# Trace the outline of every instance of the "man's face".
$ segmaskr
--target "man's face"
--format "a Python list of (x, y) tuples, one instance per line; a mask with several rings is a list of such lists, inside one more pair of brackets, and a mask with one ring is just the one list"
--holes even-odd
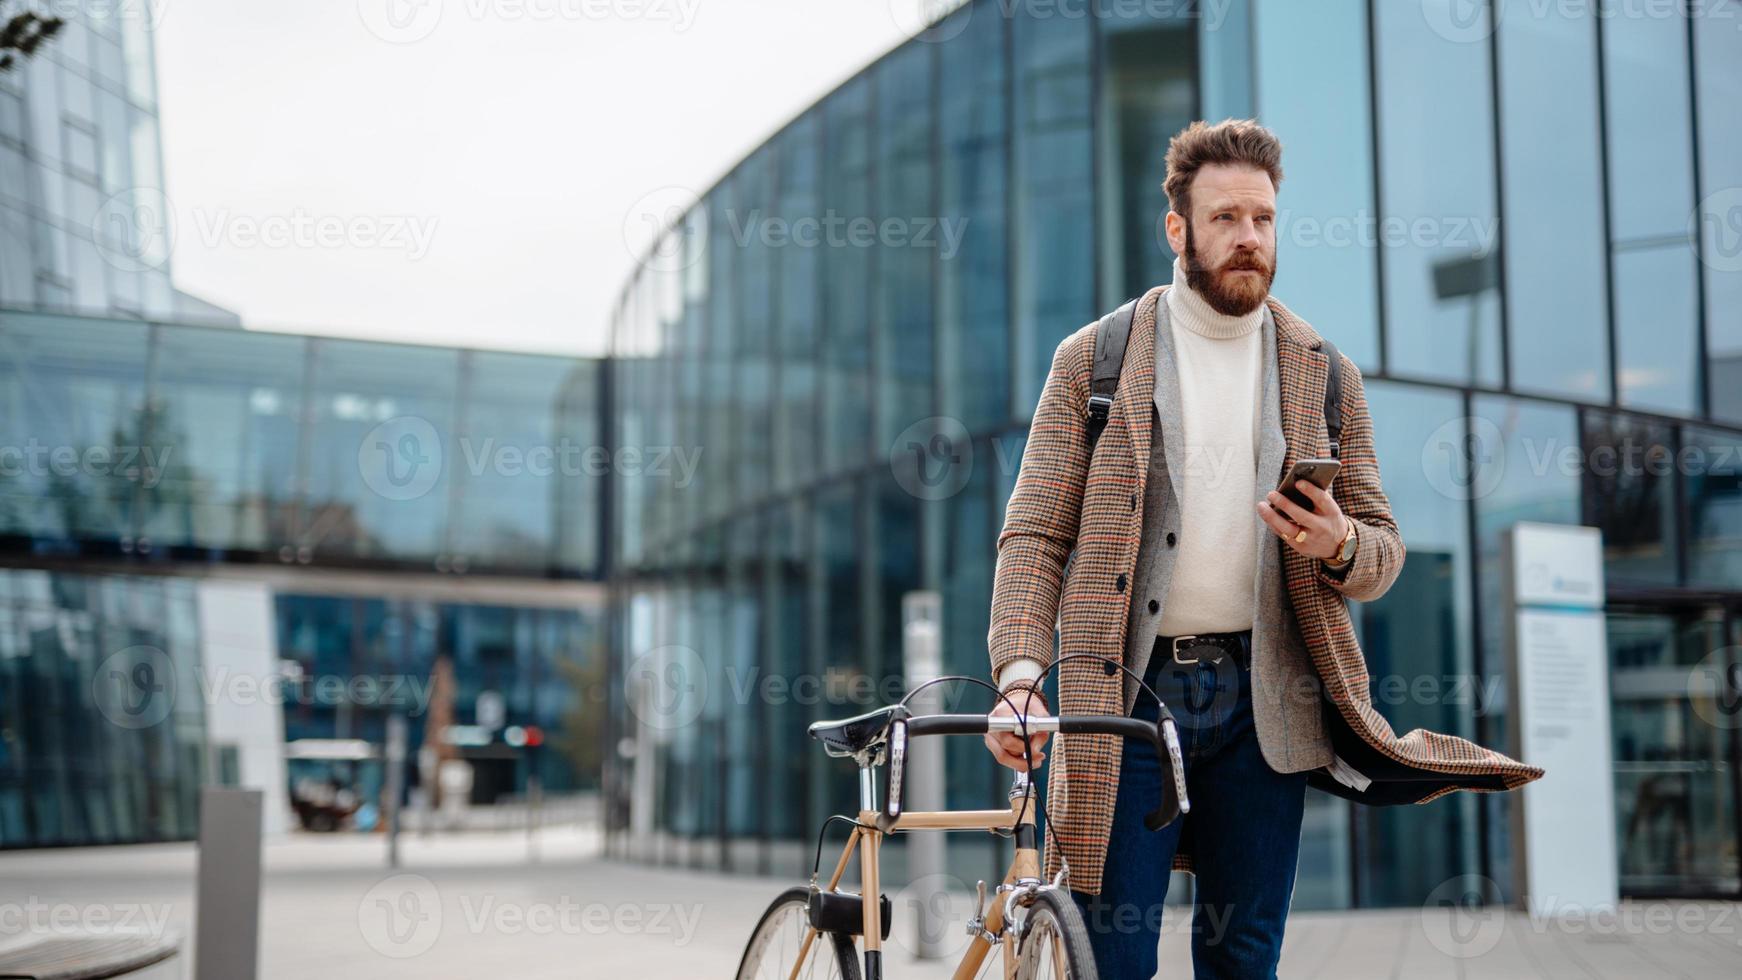
[(1232, 316), (1246, 315), (1259, 307), (1268, 295), (1276, 274), (1275, 189), (1266, 173), (1256, 168), (1216, 164), (1203, 167), (1192, 182), (1190, 196), (1191, 222), (1172, 212), (1167, 217), (1168, 242), (1181, 257), (1189, 285), (1220, 313)]

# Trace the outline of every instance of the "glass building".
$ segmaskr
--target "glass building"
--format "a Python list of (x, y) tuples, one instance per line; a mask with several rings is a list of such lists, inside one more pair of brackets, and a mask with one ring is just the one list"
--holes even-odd
[[(1375, 698), (1398, 732), (1423, 727), (1507, 745), (1499, 560), (1503, 532), (1519, 520), (1590, 524), (1605, 532), (1619, 868), (1626, 894), (1738, 895), (1742, 737), (1701, 717), (1687, 691), (1693, 665), (1736, 662), (1742, 637), (1742, 274), (1742, 30), (1726, 5), (1672, 5), (1246, 0), (1206, 3), (965, 3), (825, 96), (741, 160), (671, 225), (624, 288), (613, 322), (613, 427), (620, 446), (706, 447), (691, 482), (617, 481), (613, 527), (613, 802), (612, 852), (661, 863), (800, 874), (823, 817), (854, 806), (852, 770), (803, 738), (806, 722), (868, 710), (902, 689), (902, 596), (919, 588), (942, 593), (946, 670), (983, 677), (995, 541), (1051, 353), (1067, 334), (1170, 275), (1161, 186), (1168, 137), (1192, 119), (1256, 116), (1285, 142), (1276, 293), (1363, 368), (1388, 492), (1411, 553), (1396, 587), (1356, 613), (1373, 678), (1461, 683), (1463, 696)], [(1367, 809), (1311, 794), (1296, 899), (1301, 907), (1412, 905), (1455, 874), (1485, 875), (1510, 892), (1509, 797), (1462, 794), (1422, 807)], [(949, 746), (951, 806), (988, 806), (1006, 783), (977, 741)], [(953, 837), (951, 869), (968, 882), (998, 870), (992, 846)], [(647, 697), (673, 679), (683, 685), (668, 705)]]

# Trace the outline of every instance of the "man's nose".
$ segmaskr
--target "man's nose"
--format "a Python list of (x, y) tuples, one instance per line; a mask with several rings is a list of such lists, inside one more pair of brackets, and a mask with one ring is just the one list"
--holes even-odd
[(1261, 247), (1263, 241), (1255, 221), (1248, 218), (1241, 221), (1237, 230), (1235, 245), (1238, 249), (1249, 250), (1256, 250)]

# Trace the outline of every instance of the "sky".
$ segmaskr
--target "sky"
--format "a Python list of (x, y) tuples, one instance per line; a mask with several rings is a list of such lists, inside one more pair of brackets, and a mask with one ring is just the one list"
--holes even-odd
[(294, 3), (156, 0), (158, 82), (167, 198), (175, 221), (171, 266), (177, 287), (240, 313), (247, 327), (473, 347), (573, 354), (604, 353), (610, 312), (630, 270), (646, 203), (702, 191), (798, 112), (902, 40), (918, 7), (938, 0), (300, 0)]

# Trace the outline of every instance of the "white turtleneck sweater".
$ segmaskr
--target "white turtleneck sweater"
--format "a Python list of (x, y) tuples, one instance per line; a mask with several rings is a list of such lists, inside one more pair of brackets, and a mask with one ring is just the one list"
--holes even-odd
[(1173, 286), (1166, 293), (1179, 390), (1184, 451), (1179, 489), (1178, 556), (1157, 632), (1165, 636), (1246, 630), (1252, 628), (1255, 602), (1258, 518), (1255, 512), (1259, 411), (1262, 371), (1262, 306), (1239, 318), (1220, 314), (1187, 285), (1185, 272), (1176, 257)]
[[(1164, 293), (1180, 394), (1184, 453), (1180, 455), (1178, 557), (1156, 633), (1166, 636), (1247, 630), (1253, 626), (1256, 591), (1258, 517), (1254, 511), (1262, 381), (1262, 306), (1242, 317), (1223, 316), (1189, 286), (1179, 258), (1175, 258), (1172, 287)], [(1021, 658), (1006, 666), (997, 679), (1000, 687), (1039, 676), (1040, 666)]]

